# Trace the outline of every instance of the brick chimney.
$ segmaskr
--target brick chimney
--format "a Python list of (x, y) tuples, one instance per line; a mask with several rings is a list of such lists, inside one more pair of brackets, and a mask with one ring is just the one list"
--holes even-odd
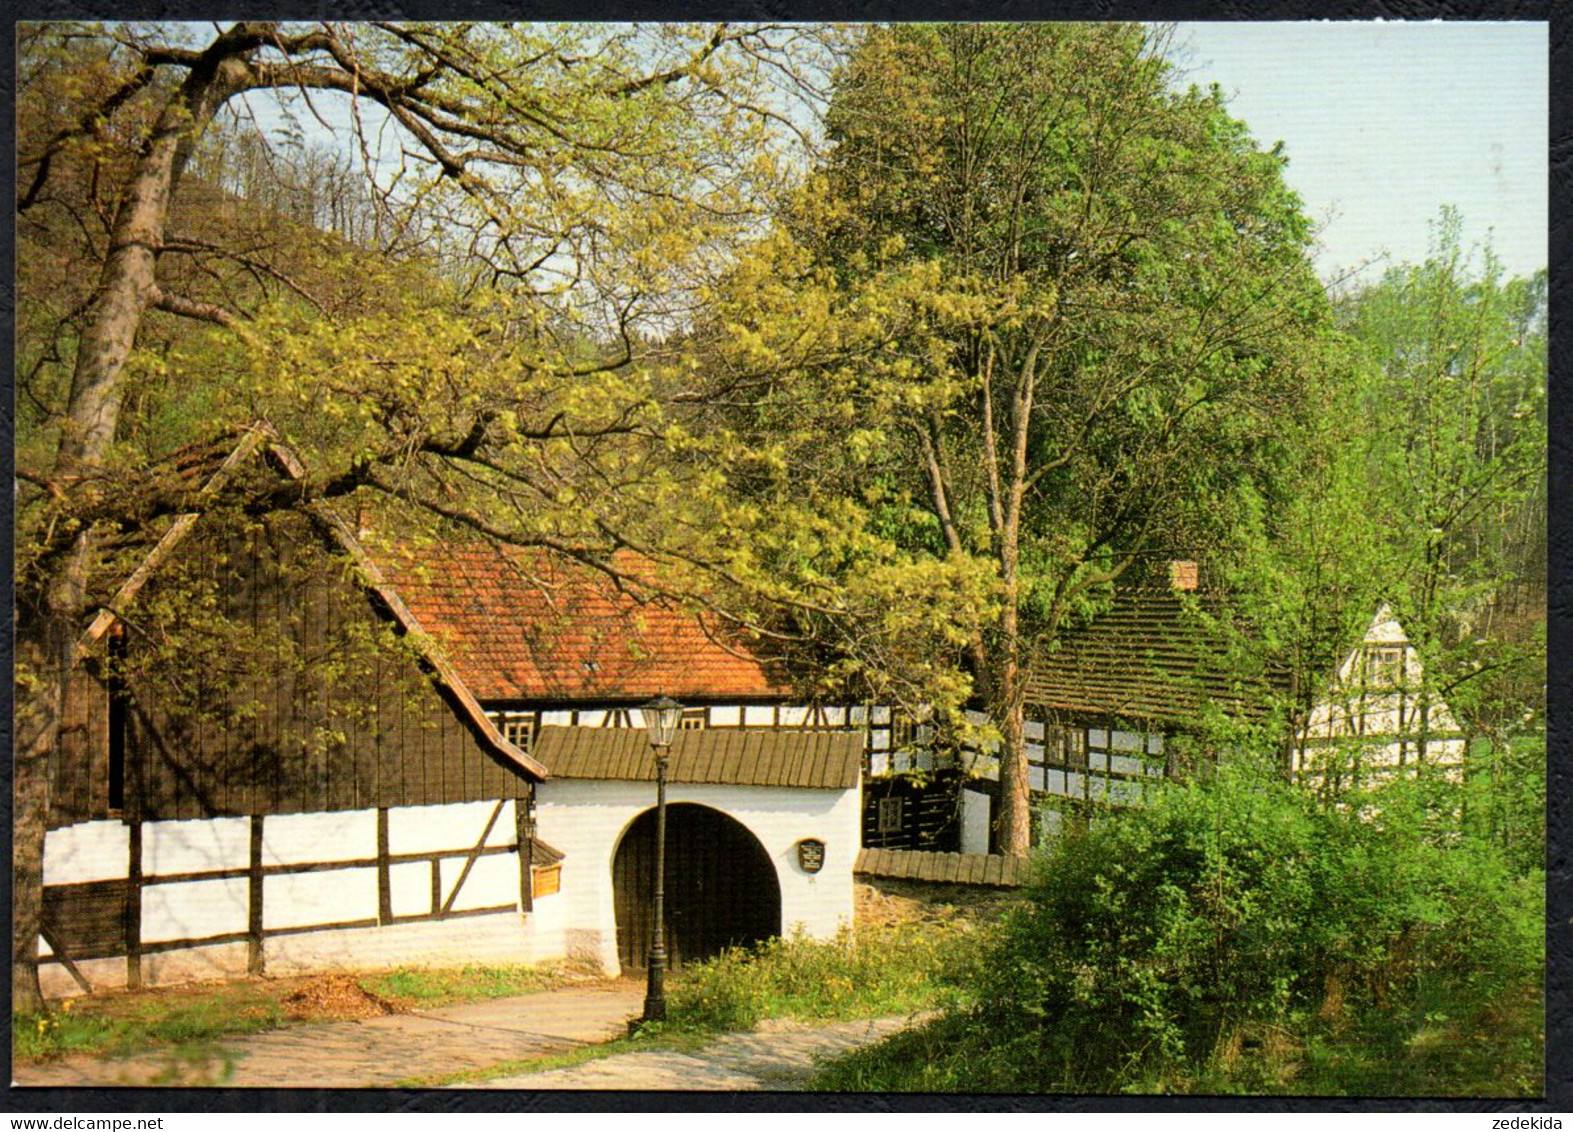
[(1171, 588), (1176, 591), (1196, 591), (1198, 583), (1198, 564), (1192, 560), (1170, 560), (1169, 568)]

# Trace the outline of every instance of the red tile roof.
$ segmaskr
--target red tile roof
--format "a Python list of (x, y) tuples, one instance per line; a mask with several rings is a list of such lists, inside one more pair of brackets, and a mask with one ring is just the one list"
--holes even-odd
[(784, 698), (790, 690), (718, 626), (671, 603), (639, 603), (599, 573), (546, 555), (476, 543), (439, 543), (406, 555), (378, 555), (395, 589), (427, 633), (434, 637), (471, 692), (480, 700), (580, 701), (633, 700), (664, 694), (680, 699)]

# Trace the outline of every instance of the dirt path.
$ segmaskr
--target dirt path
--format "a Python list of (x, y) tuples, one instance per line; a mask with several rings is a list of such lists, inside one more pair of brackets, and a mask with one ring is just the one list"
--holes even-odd
[[(165, 1049), (123, 1058), (73, 1057), (19, 1067), (12, 1080), (19, 1087), (151, 1086), (308, 1087), (388, 1087), (599, 1044), (627, 1033), (627, 1021), (640, 1012), (645, 986), (632, 980), (608, 980), (478, 1003), (350, 1021), (307, 1024), (216, 1042), (194, 1057)], [(492, 1089), (680, 1090), (729, 1091), (801, 1089), (812, 1074), (815, 1061), (886, 1036), (913, 1021), (903, 1016), (872, 1020), (814, 1025), (769, 1020), (751, 1032), (723, 1035), (697, 1051), (651, 1050), (607, 1056), (562, 1069), (512, 1075), (462, 1087)]]
[(813, 1073), (817, 1061), (877, 1040), (906, 1027), (913, 1019), (904, 1016), (815, 1025), (769, 1020), (751, 1032), (724, 1035), (697, 1051), (652, 1050), (615, 1055), (556, 1070), (497, 1078), (471, 1087), (488, 1089), (653, 1090), (734, 1091), (801, 1090)]
[(120, 1059), (74, 1057), (19, 1067), (12, 1077), (16, 1086), (94, 1086), (383, 1087), (599, 1043), (625, 1033), (627, 1020), (639, 1012), (645, 988), (631, 980), (612, 980), (414, 1013), (392, 1014), (359, 1021), (301, 1025), (215, 1043), (203, 1057), (185, 1058), (168, 1049)]

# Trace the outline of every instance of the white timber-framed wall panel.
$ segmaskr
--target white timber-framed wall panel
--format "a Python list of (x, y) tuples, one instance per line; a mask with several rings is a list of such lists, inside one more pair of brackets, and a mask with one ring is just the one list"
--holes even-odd
[(113, 820), (98, 820), (51, 830), (46, 834), (44, 864), (44, 885), (58, 885), (127, 878), (129, 870), (130, 828), (125, 823)]
[(268, 931), (377, 919), (378, 914), (377, 870), (373, 868), (348, 868), (306, 873), (267, 876), (264, 880), (264, 929)]
[(991, 800), (988, 795), (968, 789), (962, 789), (962, 827), (960, 851), (964, 854), (987, 854), (989, 850), (991, 807)]
[(511, 903), (517, 906), (520, 889), (519, 865), (511, 854), (476, 858), (470, 866), (468, 876), (463, 875), (467, 861), (457, 858), (449, 858), (440, 862), (440, 879), (445, 901), (463, 876), (463, 883), (452, 903), (453, 911), (468, 911)]
[[(493, 799), (476, 802), (401, 808), (389, 811), (389, 847), (392, 854), (435, 852), (474, 846), (498, 805)], [(515, 835), (515, 802), (506, 800), (486, 839), (486, 846), (501, 846), (511, 844)], [(461, 846), (454, 844), (463, 841), (467, 835), (469, 842)]]
[[(44, 861), (46, 886), (66, 886), (141, 879), (130, 887), (140, 959), (128, 959), (122, 942), (116, 955), (72, 959), (94, 990), (124, 987), (130, 967), (139, 966), (145, 984), (244, 975), (259, 957), (269, 973), (412, 963), (535, 962), (562, 957), (561, 896), (537, 897), (529, 915), (520, 913), (521, 873), (513, 799), (388, 809), (388, 855), (423, 854), (422, 860), (388, 862), (388, 893), (394, 922), (386, 922), (380, 905), (378, 813), (376, 809), (263, 816), (260, 820), (259, 860), (252, 860), (253, 817), (146, 822), (136, 831), (124, 821), (100, 820), (48, 831)], [(48, 961), (40, 969), (46, 995), (65, 998), (83, 991), (59, 961)], [(557, 934), (556, 951), (537, 947), (527, 921)], [(253, 933), (251, 893), (258, 882), (262, 891), (261, 940)], [(131, 866), (137, 832), (140, 836), (140, 870)], [(58, 960), (47, 943), (40, 941), (41, 957)], [(474, 853), (489, 820), (483, 854)]]
[(250, 817), (236, 817), (152, 822), (143, 823), (141, 871), (146, 876), (193, 873), (247, 867), (249, 859)]
[(262, 849), (264, 866), (302, 864), (367, 859), (377, 854), (377, 812), (372, 810), (274, 815), (266, 817), (263, 828)]
[(246, 931), (248, 915), (248, 883), (246, 878), (222, 878), (145, 886), (141, 895), (141, 940), (146, 944), (226, 935)]

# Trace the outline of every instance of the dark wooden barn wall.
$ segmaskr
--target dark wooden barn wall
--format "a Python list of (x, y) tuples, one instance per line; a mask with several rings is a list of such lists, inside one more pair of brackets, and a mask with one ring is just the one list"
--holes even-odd
[[(862, 846), (868, 848), (958, 852), (961, 844), (961, 777), (953, 772), (941, 771), (931, 775), (922, 783), (903, 776), (866, 780), (864, 788), (862, 823)], [(902, 801), (900, 828), (881, 831), (879, 818), (880, 800), (899, 797)]]
[[(219, 710), (196, 713), (166, 704), (147, 680), (128, 678), (125, 810), (127, 820), (162, 820), (436, 804), (526, 796), (529, 787), (522, 777), (483, 748), (413, 657), (399, 651), (344, 650), (345, 634), (381, 629), (384, 624), (337, 554), (327, 551), (301, 517), (289, 517), (251, 534), (219, 540), (194, 533), (181, 548), (185, 568), (207, 571), (224, 614), (251, 629), (251, 664), (220, 656), (191, 673), (200, 701)], [(56, 824), (107, 816), (107, 702), (101, 687), (97, 699), (82, 696), (85, 748), (62, 760), (62, 804), (56, 808)], [(157, 577), (144, 592), (144, 600), (157, 600)], [(298, 564), (310, 567), (303, 575), (287, 572)], [(291, 652), (306, 660), (302, 665), (287, 660)], [(127, 648), (139, 647), (134, 633)]]
[(109, 697), (103, 678), (103, 660), (101, 655), (92, 655), (79, 666), (68, 694), (66, 715), (62, 720), (52, 772), (49, 825), (56, 827), (107, 815), (109, 811)]

